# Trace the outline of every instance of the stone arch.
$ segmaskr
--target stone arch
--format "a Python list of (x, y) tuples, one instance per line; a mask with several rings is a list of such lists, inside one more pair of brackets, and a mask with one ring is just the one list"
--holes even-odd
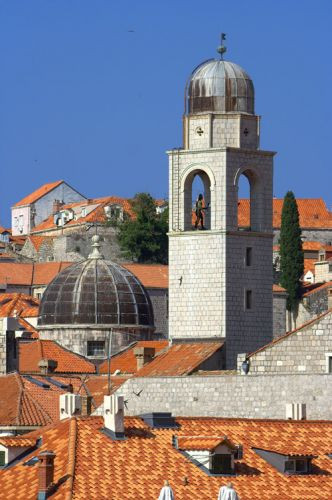
[[(237, 203), (238, 201), (238, 187), (240, 178), (242, 175), (246, 177), (249, 183), (250, 191), (250, 222), (247, 228), (245, 229), (255, 231), (261, 231), (263, 226), (264, 216), (263, 202), (264, 198), (264, 186), (260, 175), (258, 171), (255, 167), (243, 167), (238, 169), (235, 175), (234, 180), (234, 185), (237, 191)], [(239, 221), (238, 223), (238, 229), (239, 227)]]
[(194, 179), (198, 174), (204, 186), (204, 197), (205, 205), (210, 208), (204, 212), (205, 217), (204, 222), (205, 229), (214, 229), (215, 211), (215, 195), (214, 191), (215, 187), (215, 178), (213, 172), (207, 165), (201, 164), (193, 164), (186, 168), (181, 177), (180, 187), (181, 191), (182, 223), (183, 230), (187, 231), (192, 229), (192, 187)]

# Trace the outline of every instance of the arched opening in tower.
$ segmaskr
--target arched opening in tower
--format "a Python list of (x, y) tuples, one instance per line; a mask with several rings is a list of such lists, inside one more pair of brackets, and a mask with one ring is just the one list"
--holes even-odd
[(209, 177), (203, 170), (195, 170), (189, 174), (185, 181), (184, 188), (184, 230), (207, 230), (211, 229), (211, 185)]
[(262, 222), (264, 219), (263, 207), (264, 187), (255, 170), (249, 168), (242, 172), (237, 181), (238, 203), (238, 229), (249, 231), (262, 231)]
[(250, 182), (248, 177), (244, 174), (239, 176), (238, 185), (238, 229), (243, 230), (251, 230), (250, 195)]

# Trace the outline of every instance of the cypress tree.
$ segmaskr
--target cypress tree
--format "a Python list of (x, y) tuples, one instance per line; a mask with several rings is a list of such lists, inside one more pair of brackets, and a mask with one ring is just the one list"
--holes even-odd
[(299, 298), (301, 284), (300, 279), (304, 271), (304, 261), (301, 236), (301, 230), (299, 222), (299, 216), (297, 204), (295, 197), (292, 191), (288, 191), (284, 198), (281, 218), (280, 245), (280, 270), (281, 274), (280, 281), (281, 286), (285, 288), (288, 294), (287, 303), (287, 311), (294, 310)]

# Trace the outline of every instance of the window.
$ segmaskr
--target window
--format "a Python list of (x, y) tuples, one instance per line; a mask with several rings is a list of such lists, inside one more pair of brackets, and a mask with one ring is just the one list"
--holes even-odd
[(332, 353), (328, 353), (327, 355), (326, 353), (326, 372), (332, 374)]
[(82, 207), (81, 212), (81, 216), (84, 217), (86, 216), (86, 207)]
[(252, 309), (252, 290), (246, 290), (245, 295), (245, 307), (248, 311), (248, 309)]
[(216, 454), (212, 456), (212, 468), (211, 472), (217, 474), (230, 474), (234, 472), (232, 468), (232, 459), (231, 454)]
[(5, 451), (0, 451), (0, 467), (6, 465), (6, 456)]
[(319, 261), (324, 261), (325, 259), (325, 253), (320, 253), (319, 256)]
[(292, 474), (301, 473), (306, 473), (308, 470), (308, 460), (298, 459), (296, 460), (289, 460), (285, 461), (285, 472), (288, 473)]
[(247, 247), (246, 250), (246, 266), (251, 266), (252, 264), (252, 247)]
[(101, 357), (105, 355), (105, 341), (88, 341), (87, 344), (87, 355), (90, 356)]
[(332, 271), (332, 263), (329, 263), (329, 273), (331, 273)]

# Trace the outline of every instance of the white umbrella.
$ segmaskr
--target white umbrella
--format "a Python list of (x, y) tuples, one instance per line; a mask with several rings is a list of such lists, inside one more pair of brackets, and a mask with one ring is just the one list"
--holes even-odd
[(233, 483), (229, 483), (225, 486), (222, 486), (219, 491), (218, 500), (240, 500), (235, 490), (233, 489), (232, 484)]
[(174, 495), (172, 489), (169, 485), (168, 481), (165, 481), (164, 485), (160, 492), (158, 499), (159, 500), (174, 500)]

